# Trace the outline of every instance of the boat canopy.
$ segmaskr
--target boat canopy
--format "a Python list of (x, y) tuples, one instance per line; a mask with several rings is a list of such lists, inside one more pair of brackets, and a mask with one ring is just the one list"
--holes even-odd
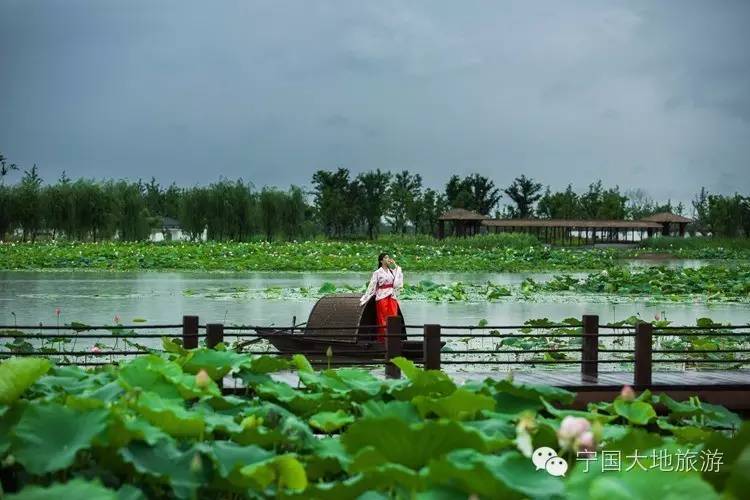
[[(320, 337), (329, 337), (337, 340), (354, 342), (361, 341), (373, 341), (376, 337), (376, 317), (374, 297), (363, 306), (358, 303), (362, 294), (348, 293), (332, 294), (321, 297), (312, 309), (307, 322), (305, 334)], [(399, 306), (398, 315), (404, 318)], [(401, 332), (406, 334), (405, 327)]]

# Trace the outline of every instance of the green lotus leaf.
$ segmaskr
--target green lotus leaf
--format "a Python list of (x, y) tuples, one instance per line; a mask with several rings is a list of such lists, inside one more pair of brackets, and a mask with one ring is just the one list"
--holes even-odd
[(117, 500), (147, 500), (146, 496), (143, 493), (140, 489), (134, 486), (129, 484), (124, 484), (117, 492)]
[(428, 476), (432, 484), (448, 486), (462, 490), (466, 495), (478, 494), (484, 498), (548, 498), (561, 497), (564, 491), (564, 483), (560, 478), (547, 474), (540, 474), (528, 458), (515, 451), (497, 455), (483, 455), (473, 450), (457, 450), (440, 459), (436, 459), (430, 462)]
[(0, 404), (10, 404), (14, 402), (35, 382), (48, 371), (51, 365), (48, 360), (44, 359), (27, 357), (28, 358), (11, 358), (0, 363)]
[(250, 362), (244, 365), (243, 369), (256, 374), (261, 374), (272, 373), (292, 368), (294, 366), (289, 360), (279, 356), (263, 355), (251, 357)]
[(98, 410), (79, 412), (57, 403), (33, 403), (28, 406), (13, 430), (12, 451), (20, 463), (30, 472), (37, 475), (64, 469), (73, 463), (78, 451), (90, 448), (94, 439), (106, 429), (109, 412), (105, 410)]
[(199, 438), (206, 430), (205, 420), (201, 414), (187, 410), (181, 402), (165, 399), (154, 393), (147, 392), (140, 395), (137, 403), (139, 411), (149, 422), (175, 437), (188, 437)]
[(54, 483), (48, 487), (36, 486), (29, 486), (17, 493), (13, 494), (8, 494), (5, 498), (8, 500), (48, 500), (64, 498), (71, 499), (102, 500), (115, 500), (127, 498), (133, 498), (133, 500), (139, 497), (119, 497), (115, 491), (107, 489), (98, 481), (91, 481), (91, 482), (76, 478), (66, 483)]
[(464, 426), (478, 430), (485, 436), (490, 439), (513, 439), (516, 435), (515, 423), (505, 414), (485, 412), (483, 414), (487, 419), (463, 422)]
[(397, 357), (391, 361), (400, 368), (408, 380), (395, 383), (390, 387), (389, 392), (398, 399), (411, 401), (415, 397), (420, 395), (425, 396), (445, 396), (455, 391), (456, 386), (447, 374), (437, 370), (424, 370), (415, 366), (413, 362), (401, 357)]
[(329, 393), (305, 393), (295, 389), (283, 382), (272, 381), (256, 386), (255, 390), (263, 398), (278, 402), (297, 414), (303, 416), (307, 416), (322, 411), (336, 411), (342, 409), (349, 409), (350, 403), (342, 396)]
[(336, 431), (355, 421), (353, 416), (341, 410), (334, 412), (320, 412), (310, 417), (308, 421), (311, 426), (324, 432), (329, 433)]
[(212, 349), (202, 348), (189, 351), (191, 352), (182, 360), (182, 367), (185, 372), (192, 374), (196, 374), (203, 368), (213, 380), (220, 380), (232, 370), (247, 362), (247, 357), (241, 354), (230, 351), (224, 351)]
[(207, 481), (211, 468), (206, 466), (198, 449), (194, 447), (183, 450), (178, 449), (174, 442), (166, 440), (158, 442), (154, 447), (139, 441), (132, 442), (125, 448), (119, 449), (119, 454), (122, 459), (133, 466), (137, 472), (154, 478), (171, 486), (177, 498), (192, 498), (199, 487)]
[(491, 397), (475, 393), (462, 388), (459, 388), (449, 395), (444, 397), (436, 398), (424, 396), (418, 396), (413, 399), (412, 402), (423, 418), (430, 414), (454, 420), (464, 420), (473, 419), (477, 413), (483, 410), (493, 410), (495, 407), (495, 400)]
[(55, 395), (62, 391), (69, 394), (83, 394), (90, 391), (94, 391), (110, 382), (114, 379), (113, 375), (107, 372), (103, 372), (93, 373), (84, 371), (82, 368), (75, 366), (55, 366), (44, 376), (40, 378), (34, 386), (35, 389), (46, 394)]
[(305, 356), (300, 354), (296, 354), (292, 356), (291, 363), (301, 372), (313, 372), (314, 370), (312, 366)]
[(300, 380), (308, 387), (320, 391), (329, 391), (347, 395), (351, 399), (358, 402), (369, 400), (381, 392), (384, 386), (383, 382), (364, 370), (348, 368), (342, 368), (335, 370), (327, 370), (320, 372), (309, 372), (303, 371), (299, 372)]
[(657, 415), (652, 405), (642, 401), (634, 401), (628, 402), (619, 398), (614, 401), (614, 409), (617, 414), (627, 420), (631, 423), (637, 425), (647, 425), (651, 420), (656, 418)]
[(556, 387), (530, 384), (526, 384), (505, 380), (493, 381), (489, 380), (484, 383), (498, 393), (505, 393), (539, 401), (543, 398), (547, 401), (553, 401), (565, 404), (571, 404), (575, 398), (575, 393)]
[(139, 357), (120, 368), (118, 378), (121, 384), (127, 389), (133, 389), (137, 388), (158, 394), (162, 398), (177, 400), (198, 398), (207, 395), (220, 396), (221, 392), (213, 380), (209, 380), (208, 386), (202, 387), (198, 386), (194, 375), (184, 373), (181, 366), (173, 361), (169, 361), (154, 355), (139, 356)]
[(234, 477), (236, 486), (243, 486), (247, 488), (251, 485), (245, 482), (239, 483), (242, 476), (239, 470), (247, 465), (267, 461), (275, 456), (273, 452), (265, 450), (257, 446), (243, 446), (227, 441), (214, 441), (210, 446), (211, 455), (214, 459), (216, 463), (216, 467), (221, 477), (231, 480), (233, 475)]
[(360, 406), (363, 418), (371, 418), (394, 417), (402, 420), (408, 423), (414, 423), (422, 421), (414, 405), (407, 401), (393, 401), (385, 402), (375, 399), (371, 399)]
[(599, 462), (589, 464), (589, 472), (585, 473), (576, 467), (566, 485), (566, 495), (571, 498), (587, 498), (593, 500), (630, 500), (636, 498), (655, 498), (673, 500), (689, 498), (712, 500), (718, 500), (719, 496), (710, 484), (702, 480), (699, 473), (661, 470), (657, 468), (651, 468), (649, 462), (644, 462), (645, 470), (637, 465), (629, 470), (632, 460), (623, 459), (624, 464), (619, 472), (615, 471), (602, 473)]
[(361, 419), (350, 425), (340, 439), (349, 454), (355, 454), (362, 448), (371, 446), (390, 462), (400, 464), (416, 470), (424, 466), (432, 458), (438, 457), (459, 448), (469, 448), (484, 452), (498, 450), (502, 445), (485, 438), (478, 431), (463, 426), (458, 422), (443, 420), (410, 425), (393, 417), (373, 419)]
[(294, 455), (281, 455), (259, 463), (247, 465), (240, 469), (240, 474), (244, 477), (254, 482), (260, 489), (264, 489), (275, 482), (278, 489), (304, 490), (307, 486), (307, 478), (304, 467)]
[(190, 350), (184, 349), (179, 340), (175, 338), (166, 337), (162, 337), (162, 347), (166, 352), (178, 355), (179, 356), (186, 356)]
[[(704, 443), (703, 450), (721, 453), (722, 464), (718, 471), (707, 471), (703, 472), (703, 478), (714, 486), (717, 490), (722, 491), (726, 488), (727, 481), (733, 476), (742, 476), (747, 477), (748, 468), (743, 466), (743, 462), (740, 458), (750, 447), (750, 422), (745, 421), (737, 433), (731, 436), (718, 432), (714, 432), (708, 440)], [(736, 484), (742, 481), (738, 478), (733, 480)], [(737, 495), (736, 498), (742, 498), (743, 495)]]
[(113, 416), (108, 429), (107, 436), (107, 441), (109, 445), (115, 448), (119, 448), (125, 446), (130, 442), (134, 440), (140, 440), (145, 442), (150, 445), (153, 445), (160, 441), (171, 439), (169, 435), (161, 429), (152, 424), (146, 419), (136, 415), (124, 412), (116, 407), (112, 412)]
[(332, 283), (328, 282), (326, 282), (319, 288), (318, 293), (321, 294), (328, 294), (335, 293), (337, 289), (336, 285)]
[(609, 450), (620, 450), (622, 457), (635, 451), (639, 452), (664, 445), (664, 440), (658, 433), (651, 433), (640, 427), (635, 427), (615, 425), (609, 425), (604, 428), (602, 436), (603, 444), (603, 448)]
[[(356, 474), (349, 478), (340, 481), (311, 484), (304, 492), (295, 496), (290, 495), (285, 498), (303, 499), (312, 498), (324, 500), (337, 500), (343, 498), (381, 498), (377, 492), (388, 492), (395, 488), (403, 488), (414, 491), (418, 491), (424, 487), (424, 481), (417, 472), (398, 464), (390, 463)], [(391, 498), (387, 493), (384, 498)]]

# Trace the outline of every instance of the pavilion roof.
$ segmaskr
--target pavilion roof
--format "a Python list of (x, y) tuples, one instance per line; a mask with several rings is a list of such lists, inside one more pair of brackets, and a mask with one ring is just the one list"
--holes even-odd
[(693, 222), (693, 220), (679, 215), (668, 212), (662, 212), (640, 219), (644, 221), (658, 222), (662, 223), (666, 222), (675, 223), (688, 223)]
[(490, 219), (481, 221), (483, 225), (493, 227), (554, 227), (577, 228), (608, 228), (631, 229), (659, 229), (662, 227), (660, 223), (649, 221), (606, 220), (555, 219)]
[(474, 211), (469, 210), (461, 208), (454, 208), (442, 214), (439, 218), (439, 220), (485, 220), (489, 218)]

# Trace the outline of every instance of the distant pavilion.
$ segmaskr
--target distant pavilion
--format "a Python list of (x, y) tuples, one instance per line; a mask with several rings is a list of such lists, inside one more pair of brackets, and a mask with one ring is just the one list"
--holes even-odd
[(445, 221), (451, 221), (453, 228), (452, 234), (458, 236), (469, 236), (484, 232), (496, 233), (521, 232), (534, 235), (541, 241), (585, 244), (634, 242), (658, 234), (666, 236), (672, 234), (672, 229), (676, 227), (679, 235), (684, 237), (686, 225), (693, 220), (675, 214), (661, 213), (639, 220), (591, 220), (569, 219), (493, 219), (468, 210), (460, 209), (453, 209), (439, 217), (438, 230), (438, 238), (445, 238)]
[(472, 236), (480, 232), (482, 222), (490, 218), (473, 211), (460, 208), (454, 208), (441, 215), (438, 219), (438, 238), (443, 239), (446, 235), (446, 222), (450, 222), (450, 234), (447, 236)]
[(677, 227), (677, 232), (680, 237), (684, 237), (687, 224), (693, 222), (693, 220), (679, 215), (668, 212), (661, 212), (640, 220), (658, 223), (662, 225), (662, 235), (668, 236), (672, 233), (671, 229), (675, 226)]

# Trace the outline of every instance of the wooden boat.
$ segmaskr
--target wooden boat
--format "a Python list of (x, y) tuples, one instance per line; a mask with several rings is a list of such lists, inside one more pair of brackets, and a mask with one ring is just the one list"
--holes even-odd
[[(266, 339), (279, 351), (286, 354), (302, 353), (314, 361), (327, 360), (326, 352), (330, 348), (333, 355), (332, 360), (339, 362), (353, 361), (358, 362), (372, 361), (381, 363), (385, 356), (385, 345), (376, 341), (376, 319), (374, 298), (363, 306), (359, 304), (361, 294), (329, 294), (319, 299), (313, 308), (304, 329), (297, 333), (294, 328), (284, 329), (262, 328), (255, 329), (260, 337)], [(415, 360), (421, 360), (423, 353), (423, 343), (419, 341), (406, 341), (406, 328), (403, 328), (402, 356)], [(400, 306), (397, 314), (403, 318)]]

